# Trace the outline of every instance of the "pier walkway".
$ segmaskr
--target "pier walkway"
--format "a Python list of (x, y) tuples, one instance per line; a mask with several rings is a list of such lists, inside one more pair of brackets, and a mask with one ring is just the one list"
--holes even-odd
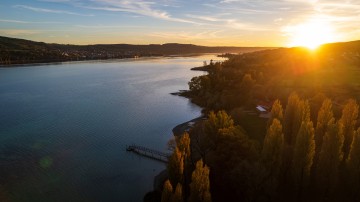
[(154, 159), (162, 162), (167, 163), (169, 158), (171, 154), (166, 153), (158, 151), (148, 148), (142, 146), (134, 145), (135, 144), (128, 146), (127, 145), (126, 150), (129, 151), (139, 154), (139, 155)]

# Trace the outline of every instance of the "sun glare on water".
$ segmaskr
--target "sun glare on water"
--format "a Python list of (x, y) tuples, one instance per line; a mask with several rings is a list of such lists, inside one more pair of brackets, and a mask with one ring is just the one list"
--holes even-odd
[(313, 50), (320, 46), (320, 45), (326, 43), (333, 42), (335, 41), (335, 37), (334, 30), (330, 24), (324, 22), (318, 21), (313, 21), (311, 22), (310, 22), (291, 27), (288, 27), (287, 33), (288, 32), (289, 32), (291, 37), (291, 42), (287, 45), (291, 47), (297, 46), (301, 46), (306, 47)]

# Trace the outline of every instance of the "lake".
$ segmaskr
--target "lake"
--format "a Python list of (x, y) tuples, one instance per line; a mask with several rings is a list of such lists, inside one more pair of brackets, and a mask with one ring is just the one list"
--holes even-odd
[(0, 68), (0, 201), (142, 201), (144, 194), (153, 189), (153, 178), (167, 166), (163, 163), (145, 158), (125, 151), (126, 146), (133, 143), (162, 151), (167, 152), (166, 144), (172, 136), (171, 130), (176, 125), (201, 115), (200, 108), (190, 103), (188, 99), (168, 94), (183, 89), (188, 89), (187, 82), (193, 77), (204, 73), (190, 70), (190, 68), (202, 65), (204, 60), (216, 59), (212, 54), (203, 56), (157, 58), (95, 61), (28, 66), (9, 68)]

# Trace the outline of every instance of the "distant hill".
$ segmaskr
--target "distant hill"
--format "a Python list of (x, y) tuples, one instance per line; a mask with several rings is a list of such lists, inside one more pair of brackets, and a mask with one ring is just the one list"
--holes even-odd
[(14, 38), (4, 37), (0, 36), (0, 65), (53, 62), (70, 61), (85, 60), (131, 58), (135, 57), (158, 56), (180, 55), (187, 54), (210, 53), (240, 53), (257, 51), (267, 49), (274, 49), (267, 47), (216, 47), (200, 46), (189, 44), (180, 44), (174, 43), (142, 45), (118, 44), (77, 45), (52, 44), (46, 43)]

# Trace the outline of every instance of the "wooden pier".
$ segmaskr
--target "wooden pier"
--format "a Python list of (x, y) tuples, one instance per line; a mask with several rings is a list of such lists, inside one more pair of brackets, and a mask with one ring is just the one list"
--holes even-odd
[(130, 151), (140, 155), (143, 156), (150, 158), (166, 163), (168, 162), (168, 159), (171, 154), (166, 153), (158, 151), (141, 146), (135, 145), (130, 145), (132, 146), (127, 146), (126, 149), (128, 151)]

